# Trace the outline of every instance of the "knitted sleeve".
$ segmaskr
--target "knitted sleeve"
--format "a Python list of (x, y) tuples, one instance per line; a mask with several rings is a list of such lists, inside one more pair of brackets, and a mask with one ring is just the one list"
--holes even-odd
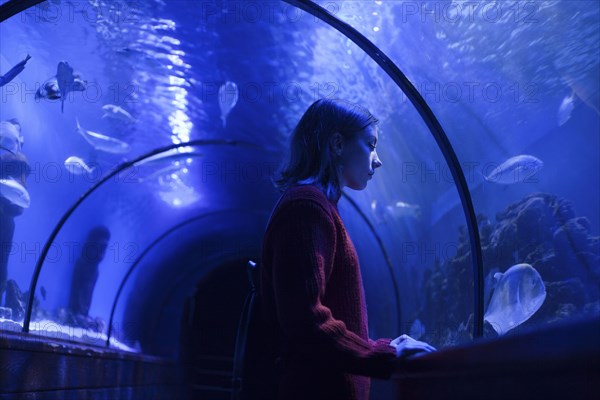
[(389, 340), (372, 341), (363, 339), (349, 330), (343, 322), (334, 318), (329, 308), (322, 304), (328, 277), (333, 266), (336, 244), (335, 225), (331, 216), (317, 201), (302, 200), (289, 203), (280, 211), (275, 219), (270, 233), (272, 276), (277, 318), (286, 340), (295, 357), (314, 365), (326, 366), (350, 373), (387, 379), (391, 374), (395, 357), (395, 349), (389, 346)]

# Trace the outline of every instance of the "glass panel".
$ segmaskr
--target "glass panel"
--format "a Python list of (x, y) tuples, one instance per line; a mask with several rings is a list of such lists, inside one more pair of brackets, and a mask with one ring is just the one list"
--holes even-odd
[[(181, 63), (176, 41), (170, 34), (172, 26), (151, 17), (155, 4), (151, 2), (43, 2), (0, 24), (1, 49), (0, 72), (3, 76), (0, 113), (1, 126), (0, 173), (2, 192), (1, 226), (0, 297), (2, 328), (20, 330), (30, 281), (40, 253), (52, 230), (71, 205), (88, 189), (118, 164), (158, 146), (188, 139), (189, 124), (183, 79), (177, 79), (187, 67)], [(48, 254), (65, 268), (71, 268), (82, 248), (63, 247), (72, 239), (81, 245), (93, 226), (81, 226), (81, 232), (72, 231)], [(60, 307), (50, 297), (65, 299), (69, 292), (69, 284), (37, 286), (35, 307), (48, 301), (51, 308)], [(20, 174), (18, 160), (27, 158), (31, 174)], [(140, 134), (149, 122), (153, 125), (153, 135)], [(10, 69), (22, 60), (26, 61), (24, 70)], [(51, 312), (47, 317), (60, 318), (48, 309), (39, 313)], [(116, 236), (112, 231), (108, 252)], [(49, 293), (51, 288), (62, 293)]]
[[(600, 229), (600, 160), (598, 156), (600, 101), (600, 4), (595, 1), (504, 1), (461, 2), (435, 1), (413, 2), (409, 1), (337, 2), (319, 2), (365, 34), (397, 63), (430, 105), (446, 131), (464, 168), (478, 215), (484, 253), (486, 324), (485, 335), (492, 336), (542, 327), (551, 322), (600, 315), (600, 247), (597, 242)], [(442, 265), (437, 281), (432, 277), (431, 284), (440, 303), (456, 307), (463, 302), (457, 293), (468, 293), (470, 288), (452, 282), (458, 278), (450, 274), (449, 265), (468, 265), (462, 258), (467, 253), (465, 227), (461, 227), (457, 256)], [(449, 200), (455, 192), (451, 188), (449, 194), (440, 196), (432, 206), (434, 211), (433, 226), (453, 226), (460, 217), (459, 203)], [(527, 295), (516, 301), (516, 288)]]
[[(242, 160), (248, 148), (219, 145), (195, 146), (187, 145), (175, 151), (171, 150), (146, 158), (111, 178), (102, 185), (80, 205), (67, 221), (52, 244), (51, 250), (42, 267), (38, 287), (45, 297), (36, 299), (30, 328), (32, 332), (100, 345), (106, 344), (110, 316), (120, 285), (126, 278), (133, 265), (154, 242), (173, 227), (192, 218), (196, 213), (217, 212), (222, 208), (231, 208), (239, 205), (236, 198), (232, 201), (224, 195), (237, 189), (246, 192), (250, 191), (249, 185), (259, 189), (262, 184), (250, 181), (242, 182), (235, 179), (235, 173), (226, 178), (218, 168), (220, 157), (229, 160)], [(135, 273), (139, 268), (144, 279), (132, 279), (120, 299), (125, 306), (131, 307), (131, 303), (162, 299), (161, 292), (170, 283), (166, 279), (160, 281), (165, 287), (146, 285), (154, 275), (153, 270), (158, 268), (158, 273), (174, 274), (171, 268), (181, 269), (175, 260), (180, 252), (192, 267), (198, 267), (198, 259), (189, 255), (192, 248), (188, 242), (201, 244), (200, 235), (215, 235), (218, 230), (218, 220), (208, 224), (194, 227), (196, 231), (177, 232), (172, 249), (160, 247), (162, 257), (152, 256), (150, 265), (136, 266)], [(229, 231), (244, 233), (254, 246), (247, 245), (239, 250), (243, 239), (214, 241), (204, 247), (204, 255), (217, 257), (219, 248), (214, 244), (220, 244), (223, 250), (239, 249), (236, 259), (255, 256), (257, 252), (259, 232), (254, 232), (248, 227), (239, 227), (245, 217), (220, 213), (219, 217), (234, 224)], [(113, 326), (114, 331), (125, 332), (132, 324), (138, 327), (137, 333), (146, 332), (147, 327), (130, 315), (117, 314), (118, 324)], [(111, 346), (130, 351), (142, 349), (139, 338), (128, 336), (124, 342), (120, 342), (121, 335), (117, 334), (111, 337)], [(264, 212), (261, 219), (248, 225), (259, 230), (264, 226), (267, 216)], [(149, 324), (156, 318), (139, 310), (136, 315), (143, 315)], [(246, 201), (246, 215), (253, 215), (252, 201)], [(158, 310), (163, 305), (154, 304)], [(240, 162), (237, 167), (247, 165)], [(187, 283), (193, 286), (194, 280)], [(146, 291), (153, 293), (150, 297)]]
[[(188, 207), (200, 198), (198, 193), (185, 184), (187, 164), (193, 162), (194, 153), (186, 154), (187, 159), (171, 154), (162, 159), (154, 159), (118, 174), (101, 186), (76, 209), (58, 234), (42, 267), (38, 283), (38, 290), (44, 295), (34, 307), (30, 331), (45, 334), (53, 333), (47, 326), (55, 324), (58, 334), (67, 332), (71, 340), (82, 340), (100, 345), (106, 343), (106, 331), (110, 310), (118, 285), (131, 264), (136, 260), (152, 238), (153, 231), (161, 231), (166, 222), (186, 216), (173, 214), (173, 209)], [(81, 335), (74, 327), (84, 328)]]

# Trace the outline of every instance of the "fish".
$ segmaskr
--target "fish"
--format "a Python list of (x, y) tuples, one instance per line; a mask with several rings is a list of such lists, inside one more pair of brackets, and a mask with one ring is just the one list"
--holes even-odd
[(562, 101), (557, 114), (558, 125), (561, 126), (565, 124), (570, 118), (574, 108), (575, 94), (574, 92), (569, 95), (565, 97)]
[(58, 82), (55, 75), (47, 80), (40, 86), (36, 92), (35, 97), (36, 100), (41, 98), (45, 98), (51, 100), (61, 99), (61, 93), (58, 84)]
[(0, 122), (0, 148), (14, 154), (18, 153), (22, 149), (23, 143), (23, 136), (21, 136), (18, 121), (14, 120), (12, 121), (4, 121)]
[(522, 263), (511, 266), (508, 270), (503, 273), (496, 273), (494, 277), (496, 284), (488, 306), (483, 319), (488, 322), (500, 336), (520, 325), (533, 316), (542, 305), (546, 297), (546, 290), (542, 279), (537, 270), (527, 263)]
[(24, 186), (11, 177), (7, 179), (0, 179), (0, 196), (3, 197), (12, 203), (22, 208), (28, 208), (30, 205), (30, 197), (28, 192)]
[(511, 184), (519, 182), (523, 182), (538, 172), (543, 166), (543, 162), (539, 159), (530, 155), (519, 155), (510, 158), (501, 164), (486, 176), (484, 176), (484, 181), (502, 184)]
[(76, 156), (70, 156), (65, 160), (64, 164), (67, 169), (73, 174), (77, 175), (92, 174), (96, 167), (91, 167), (87, 165), (85, 161), (80, 158)]
[(117, 120), (128, 123), (135, 123), (135, 118), (131, 114), (121, 107), (113, 104), (105, 104), (102, 108), (104, 113), (102, 118), (109, 118)]
[(371, 202), (371, 210), (375, 218), (378, 223), (386, 223), (390, 221), (408, 217), (417, 219), (420, 218), (421, 212), (420, 206), (400, 201), (395, 202), (390, 205), (385, 206), (379, 205), (376, 199)]
[(57, 75), (56, 73), (57, 82), (61, 95), (61, 112), (64, 112), (64, 102), (69, 92), (73, 91), (74, 83), (75, 79), (73, 69), (68, 62), (64, 61), (59, 61), (57, 68)]
[(125, 142), (96, 132), (84, 130), (80, 124), (78, 118), (76, 118), (77, 125), (76, 130), (94, 149), (113, 154), (123, 154), (127, 153), (131, 150), (129, 144)]
[(26, 58), (18, 63), (13, 67), (5, 74), (1, 76), (0, 77), (0, 87), (1, 87), (7, 84), (12, 81), (15, 77), (23, 71), (27, 62), (31, 57), (28, 53), (26, 57)]
[(236, 105), (239, 98), (239, 92), (238, 87), (236, 83), (230, 81), (226, 81), (219, 89), (218, 96), (219, 94), (219, 105), (221, 113), (221, 118), (224, 129), (226, 126), (226, 121), (228, 116), (231, 111)]
[(407, 217), (419, 218), (421, 213), (420, 206), (418, 205), (406, 203), (407, 202), (398, 201), (393, 204), (386, 207), (387, 212), (394, 218)]
[[(45, 98), (51, 100), (61, 99), (62, 95), (61, 91), (58, 84), (58, 80), (56, 76), (53, 76), (46, 80), (38, 89), (35, 94), (35, 99)], [(72, 83), (71, 91), (85, 91), (87, 88), (87, 81), (81, 78), (80, 74), (74, 72), (73, 75), (74, 79)]]
[(85, 91), (87, 88), (87, 80), (83, 80), (78, 72), (74, 72), (74, 78), (72, 90), (75, 91)]

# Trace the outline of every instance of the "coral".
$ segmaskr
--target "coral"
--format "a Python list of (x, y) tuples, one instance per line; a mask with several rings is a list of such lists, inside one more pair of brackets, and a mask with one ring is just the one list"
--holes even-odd
[[(540, 274), (545, 284), (547, 295), (545, 302), (535, 315), (520, 327), (519, 332), (532, 327), (582, 315), (600, 315), (600, 237), (590, 236), (591, 224), (587, 218), (576, 215), (571, 202), (550, 194), (534, 193), (507, 207), (496, 215), (496, 223), (492, 223), (483, 215), (477, 215), (481, 239), (484, 265), (484, 278), (496, 271), (504, 272), (514, 264), (525, 262), (532, 265)], [(466, 227), (459, 227), (459, 241), (457, 254), (442, 264), (436, 266), (424, 282), (425, 299), (417, 316), (427, 326), (437, 326), (436, 332), (428, 332), (423, 339), (441, 346), (460, 343), (469, 339), (473, 324), (472, 318), (473, 302), (473, 282), (470, 247)], [(484, 327), (485, 336), (493, 335), (492, 330)]]

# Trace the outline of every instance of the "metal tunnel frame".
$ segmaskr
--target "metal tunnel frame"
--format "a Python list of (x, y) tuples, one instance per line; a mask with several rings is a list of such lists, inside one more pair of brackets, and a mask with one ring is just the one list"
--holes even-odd
[[(462, 168), (447, 136), (444, 130), (427, 103), (417, 90), (390, 58), (361, 33), (354, 28), (339, 19), (320, 6), (308, 0), (281, 0), (318, 18), (332, 27), (351, 40), (376, 62), (400, 88), (407, 96), (423, 119), (432, 134), (442, 153), (450, 169), (460, 197), (466, 219), (472, 253), (472, 267), (474, 279), (474, 317), (473, 338), (482, 338), (483, 330), (483, 264), (481, 244), (474, 207)], [(131, 162), (123, 164), (83, 195), (62, 218), (45, 245), (32, 278), (23, 331), (28, 332), (32, 309), (34, 291), (43, 261), (55, 236), (77, 206), (105, 180), (136, 162), (151, 155), (177, 147), (173, 145), (158, 150)], [(10, 0), (0, 6), (0, 22), (30, 7), (42, 2), (44, 0)], [(186, 144), (193, 145), (193, 141)]]
[(0, 22), (1, 22), (25, 10), (38, 4), (43, 2), (45, 0), (10, 0), (0, 6)]

